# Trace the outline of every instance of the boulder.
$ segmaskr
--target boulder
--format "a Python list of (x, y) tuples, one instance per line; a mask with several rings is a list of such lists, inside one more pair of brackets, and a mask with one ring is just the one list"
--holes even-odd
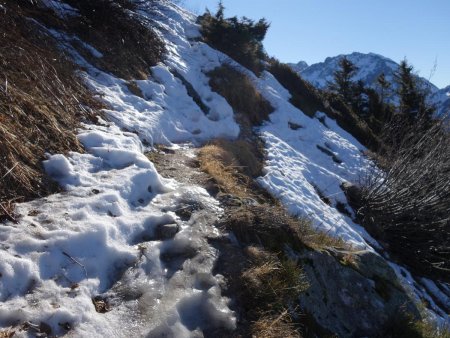
[(388, 321), (402, 312), (406, 312), (414, 317), (419, 318), (420, 314), (414, 302), (409, 295), (401, 286), (393, 270), (383, 258), (371, 251), (346, 252), (330, 251), (319, 252), (315, 251), (306, 251), (301, 256), (303, 267), (310, 285), (309, 289), (300, 296), (300, 305), (303, 310), (313, 316), (321, 326), (335, 333), (340, 337), (352, 337), (377, 336)]

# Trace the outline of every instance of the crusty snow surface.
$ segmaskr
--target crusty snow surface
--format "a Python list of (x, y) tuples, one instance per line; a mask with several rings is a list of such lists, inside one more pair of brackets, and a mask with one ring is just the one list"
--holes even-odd
[[(111, 106), (105, 113), (107, 121), (83, 126), (78, 136), (88, 152), (78, 153), (49, 155), (44, 164), (45, 170), (64, 187), (65, 192), (19, 205), (17, 211), (20, 216), (19, 224), (0, 224), (0, 327), (7, 327), (26, 321), (38, 325), (41, 321), (50, 324), (54, 335), (63, 335), (69, 322), (73, 336), (92, 337), (126, 337), (137, 336), (160, 337), (200, 337), (217, 329), (232, 330), (236, 324), (236, 314), (230, 310), (230, 300), (222, 296), (223, 277), (212, 273), (218, 252), (208, 244), (207, 238), (221, 235), (213, 225), (222, 212), (217, 202), (200, 187), (184, 185), (160, 176), (143, 152), (160, 143), (176, 147), (176, 143), (187, 142), (197, 145), (215, 137), (236, 138), (240, 132), (232, 111), (225, 99), (209, 88), (206, 72), (226, 62), (247, 73), (261, 93), (275, 108), (268, 121), (258, 130), (265, 142), (268, 158), (260, 184), (282, 201), (292, 214), (310, 217), (317, 229), (342, 238), (356, 248), (371, 250), (376, 243), (363, 229), (336, 209), (336, 203), (348, 204), (339, 184), (348, 181), (355, 182), (366, 174), (371, 165), (362, 154), (364, 147), (322, 113), (311, 119), (289, 103), (289, 94), (270, 73), (265, 73), (259, 78), (221, 53), (196, 40), (199, 35), (194, 16), (170, 3), (164, 2), (156, 7), (143, 7), (139, 14), (146, 19), (157, 18), (158, 28), (167, 45), (168, 54), (164, 62), (152, 68), (150, 79), (136, 81), (144, 97), (136, 96), (128, 90), (125, 81), (96, 69), (73, 50), (71, 55), (87, 70), (83, 75), (87, 82)], [(183, 81), (189, 82), (210, 110), (206, 115), (189, 96)], [(179, 207), (190, 203), (202, 206), (188, 220), (179, 218), (176, 213)], [(111, 312), (97, 313), (91, 300), (98, 295), (111, 303)], [(165, 227), (179, 231), (172, 238), (161, 238), (160, 229)], [(331, 200), (329, 206), (320, 199), (318, 191)], [(93, 47), (86, 46), (95, 57), (102, 57)], [(436, 288), (430, 280), (429, 289)]]

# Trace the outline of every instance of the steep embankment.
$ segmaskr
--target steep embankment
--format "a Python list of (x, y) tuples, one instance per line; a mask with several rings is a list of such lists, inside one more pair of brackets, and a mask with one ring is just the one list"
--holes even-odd
[[(354, 222), (340, 184), (357, 180), (371, 165), (362, 154), (363, 146), (321, 112), (310, 118), (288, 102), (289, 94), (268, 71), (258, 77), (226, 56), (201, 42), (195, 16), (165, 1), (142, 4), (132, 10), (133, 18), (156, 28), (167, 49), (163, 62), (151, 67), (149, 77), (124, 79), (123, 72), (102, 69), (103, 54), (87, 43), (73, 45), (77, 39), (62, 30), (46, 29), (47, 34), (57, 39), (83, 70), (82, 78), (108, 104), (97, 124), (85, 122), (77, 135), (87, 153), (52, 154), (44, 163), (47, 173), (64, 187), (65, 192), (16, 206), (17, 224), (9, 222), (0, 225), (2, 243), (0, 253), (0, 325), (19, 334), (94, 336), (168, 336), (183, 337), (229, 335), (254, 321), (260, 325), (260, 336), (283, 318), (275, 316), (269, 322), (259, 321), (244, 302), (249, 296), (239, 294), (236, 282), (242, 271), (233, 272), (228, 254), (233, 252), (242, 261), (253, 260), (258, 265), (242, 267), (253, 290), (270, 290), (280, 271), (289, 273), (294, 282), (300, 279), (299, 267), (303, 266), (312, 289), (301, 295), (300, 305), (319, 325), (342, 336), (374, 333), (382, 327), (390, 333), (389, 320), (407, 304), (412, 315), (420, 317), (413, 300), (426, 299), (437, 316), (446, 317), (445, 312), (403, 268), (392, 265), (375, 253), (376, 242)], [(219, 217), (237, 212), (228, 205), (241, 199), (222, 194), (221, 204), (198, 185), (209, 179), (181, 163), (159, 164), (162, 177), (150, 159), (157, 160), (154, 155), (144, 155), (159, 143), (177, 150), (182, 142), (198, 145), (217, 138), (253, 140), (238, 123), (232, 107), (223, 97), (211, 89), (208, 73), (226, 63), (244, 74), (274, 109), (267, 121), (253, 131), (264, 141), (267, 160), (258, 182), (283, 203), (292, 215), (311, 218), (311, 227), (346, 241), (345, 250), (328, 248), (330, 241), (318, 249), (307, 241), (318, 234), (307, 233), (300, 246), (297, 242), (296, 221), (278, 207), (271, 209), (266, 200), (245, 199), (251, 207), (241, 222), (222, 221)], [(450, 299), (448, 286), (426, 281), (427, 289), (445, 304)], [(280, 261), (277, 253), (259, 254), (257, 250), (270, 249), (264, 240), (275, 234), (286, 241), (270, 244), (294, 265)], [(56, 9), (60, 15), (77, 16), (76, 9), (58, 4)], [(268, 308), (274, 313), (288, 314), (286, 303), (276, 301), (286, 308)], [(363, 313), (363, 320), (355, 322), (354, 317)], [(269, 218), (271, 224), (255, 222)], [(268, 297), (257, 301), (268, 303)]]

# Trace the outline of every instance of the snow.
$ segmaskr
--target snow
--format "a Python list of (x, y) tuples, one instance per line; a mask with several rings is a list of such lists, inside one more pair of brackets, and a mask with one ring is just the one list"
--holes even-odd
[[(167, 22), (166, 38), (172, 49), (168, 61), (151, 69), (149, 79), (136, 81), (144, 97), (133, 95), (128, 89), (126, 81), (97, 70), (72, 49), (68, 51), (87, 72), (81, 74), (92, 89), (99, 93), (111, 107), (104, 113), (110, 122), (102, 121), (97, 125), (85, 124), (77, 136), (88, 153), (49, 154), (43, 164), (46, 171), (64, 188), (64, 192), (17, 206), (20, 224), (0, 224), (1, 243), (0, 258), (0, 325), (6, 327), (25, 322), (38, 326), (42, 321), (50, 326), (54, 335), (63, 335), (68, 324), (74, 336), (92, 337), (165, 336), (188, 337), (201, 336), (209, 330), (235, 328), (236, 316), (229, 308), (229, 299), (222, 296), (223, 276), (212, 274), (217, 252), (207, 241), (221, 234), (213, 225), (223, 211), (204, 189), (194, 186), (184, 186), (177, 182), (162, 178), (144, 154), (154, 143), (172, 144), (187, 141), (197, 144), (217, 136), (235, 138), (239, 132), (232, 110), (225, 100), (209, 88), (207, 78), (202, 72), (219, 64), (219, 54), (205, 45), (193, 49), (185, 37), (183, 23), (191, 36), (195, 35), (196, 27), (186, 13), (168, 7), (160, 22)], [(206, 116), (188, 94), (181, 80), (174, 76), (173, 68), (191, 82), (210, 111)], [(175, 213), (185, 203), (200, 205), (189, 220), (182, 220)], [(106, 313), (97, 313), (93, 303), (95, 296), (107, 300), (112, 309)], [(159, 238), (160, 228), (173, 225), (172, 238)], [(176, 21), (167, 15), (177, 15)], [(56, 37), (58, 32), (50, 31)]]
[[(204, 189), (160, 177), (153, 163), (143, 154), (155, 144), (173, 146), (187, 141), (196, 146), (216, 137), (236, 138), (240, 131), (229, 103), (209, 87), (207, 72), (224, 63), (234, 66), (247, 74), (261, 93), (275, 108), (268, 121), (258, 130), (266, 145), (267, 161), (259, 183), (281, 201), (293, 215), (309, 217), (317, 229), (341, 238), (354, 247), (371, 250), (378, 245), (362, 228), (335, 208), (341, 202), (351, 212), (340, 186), (344, 182), (357, 182), (372, 165), (362, 154), (364, 147), (322, 112), (311, 119), (289, 103), (289, 94), (269, 72), (259, 78), (223, 54), (198, 41), (199, 31), (193, 15), (168, 2), (159, 5), (141, 4), (139, 15), (151, 21), (156, 15), (161, 36), (165, 41), (168, 52), (164, 62), (150, 69), (148, 79), (134, 81), (143, 95), (132, 94), (127, 81), (96, 69), (67, 44), (63, 46), (86, 71), (81, 74), (87, 83), (110, 106), (104, 113), (107, 121), (100, 118), (98, 124), (83, 124), (78, 136), (87, 153), (49, 154), (43, 164), (46, 171), (64, 188), (64, 192), (18, 205), (19, 223), (0, 224), (0, 327), (6, 327), (27, 321), (38, 326), (41, 321), (51, 326), (53, 335), (65, 335), (65, 323), (70, 323), (72, 336), (91, 337), (124, 337), (137, 336), (160, 337), (200, 337), (218, 329), (234, 329), (237, 317), (230, 309), (230, 300), (222, 295), (224, 279), (212, 271), (218, 254), (207, 240), (222, 235), (213, 225), (224, 211)], [(175, 212), (184, 204), (200, 205), (189, 220), (180, 219)], [(99, 314), (92, 303), (95, 297), (108, 300), (112, 311)], [(188, 93), (185, 83), (189, 84), (207, 108), (205, 113)], [(318, 190), (332, 201), (329, 206), (319, 197)], [(93, 47), (85, 45), (95, 57), (103, 57)], [(163, 227), (170, 230), (166, 239), (160, 236)], [(428, 290), (437, 293), (436, 289), (428, 282)], [(56, 37), (63, 37), (59, 32), (48, 30)], [(296, 130), (291, 129), (292, 122), (302, 127)], [(64, 36), (66, 41), (77, 38)]]
[[(335, 121), (328, 118), (323, 113), (319, 113), (315, 118), (310, 118), (289, 103), (289, 94), (277, 81), (271, 74), (266, 72), (261, 79), (252, 78), (256, 85), (266, 99), (271, 103), (275, 110), (270, 116), (270, 122), (260, 128), (261, 135), (266, 145), (267, 157), (264, 176), (259, 179), (260, 184), (275, 196), (281, 200), (291, 214), (310, 218), (317, 229), (333, 236), (340, 237), (355, 248), (368, 249), (367, 241), (374, 242), (364, 229), (355, 223), (347, 216), (340, 213), (336, 210), (336, 203), (348, 204), (340, 186), (343, 182), (354, 182), (364, 175), (371, 164), (362, 154), (363, 146), (338, 126)], [(318, 195), (317, 189), (332, 201), (328, 206)], [(302, 126), (295, 131), (289, 126), (290, 122)], [(318, 146), (328, 149), (328, 154), (321, 151)], [(325, 121), (325, 125), (319, 121), (319, 117)], [(335, 161), (330, 155), (334, 155)], [(347, 206), (348, 211), (352, 209)]]
[[(354, 82), (362, 80), (364, 84), (376, 90), (381, 90), (376, 80), (380, 74), (384, 73), (386, 80), (392, 84), (390, 92), (386, 98), (390, 103), (398, 104), (398, 98), (395, 92), (397, 88), (395, 81), (394, 73), (398, 68), (399, 64), (392, 60), (381, 55), (373, 53), (365, 53), (354, 52), (350, 54), (326, 58), (325, 61), (310, 65), (305, 67), (300, 61), (299, 65), (294, 64), (290, 64), (292, 69), (301, 75), (301, 77), (320, 89), (326, 89), (329, 83), (333, 81), (334, 72), (339, 68), (339, 61), (344, 57), (351, 61), (358, 69), (352, 79)], [(445, 89), (439, 89), (428, 80), (417, 75), (416, 77), (420, 86), (430, 94), (429, 103), (437, 105), (437, 116), (441, 116), (447, 111), (450, 104), (450, 99), (444, 95), (449, 91)]]

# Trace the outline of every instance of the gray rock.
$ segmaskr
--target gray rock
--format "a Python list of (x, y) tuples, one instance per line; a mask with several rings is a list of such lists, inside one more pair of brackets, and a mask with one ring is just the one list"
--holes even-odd
[(302, 254), (303, 268), (306, 274), (310, 285), (309, 289), (300, 296), (300, 304), (303, 310), (311, 314), (320, 325), (342, 337), (353, 337), (376, 336), (387, 321), (405, 310), (414, 317), (419, 318), (420, 314), (415, 304), (410, 298), (408, 294), (400, 285), (394, 272), (385, 260), (373, 252), (365, 251), (353, 252), (333, 251), (323, 252), (309, 251)]
[(179, 225), (175, 223), (170, 223), (172, 224), (162, 224), (157, 226), (156, 233), (157, 237), (162, 240), (167, 239), (173, 238), (177, 233), (179, 230)]

